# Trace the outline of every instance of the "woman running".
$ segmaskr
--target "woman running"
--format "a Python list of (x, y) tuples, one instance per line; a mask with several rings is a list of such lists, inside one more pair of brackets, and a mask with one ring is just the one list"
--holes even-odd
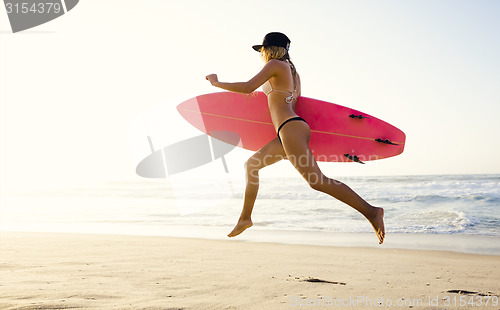
[(272, 32), (265, 35), (262, 45), (254, 45), (253, 49), (260, 52), (265, 64), (262, 70), (247, 82), (238, 82), (234, 83), (220, 82), (216, 74), (211, 74), (205, 77), (212, 85), (233, 92), (250, 94), (261, 86), (268, 99), (268, 104), (273, 124), (277, 133), (277, 137), (269, 142), (247, 160), (245, 165), (246, 171), (246, 186), (243, 207), (238, 223), (227, 237), (234, 237), (253, 225), (251, 215), (259, 187), (259, 170), (287, 158), (313, 189), (323, 192), (347, 204), (361, 213), (371, 224), (379, 240), (379, 244), (382, 244), (385, 236), (385, 231), (383, 218), (384, 212), (383, 208), (375, 207), (368, 203), (346, 185), (336, 180), (328, 178), (322, 173), (315, 160), (309, 147), (311, 131), (307, 122), (295, 113), (295, 107), (301, 92), (300, 78), (288, 53), (290, 41), (286, 35), (278, 32)]

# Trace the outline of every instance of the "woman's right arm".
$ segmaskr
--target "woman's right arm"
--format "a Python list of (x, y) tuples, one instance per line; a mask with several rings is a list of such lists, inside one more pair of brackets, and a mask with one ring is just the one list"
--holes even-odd
[(232, 82), (234, 83), (226, 82), (219, 82), (216, 74), (211, 74), (205, 77), (210, 81), (212, 85), (232, 92), (243, 93), (249, 94), (254, 91), (272, 77), (276, 75), (279, 69), (278, 64), (272, 60), (266, 63), (266, 64), (260, 72), (256, 74), (253, 78), (246, 82)]

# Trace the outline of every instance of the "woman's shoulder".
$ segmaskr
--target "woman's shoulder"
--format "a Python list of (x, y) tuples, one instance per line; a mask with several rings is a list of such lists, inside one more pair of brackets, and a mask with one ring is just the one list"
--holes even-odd
[(272, 59), (267, 62), (266, 66), (273, 68), (280, 71), (288, 70), (289, 66), (288, 62), (276, 59)]
[(284, 60), (274, 59), (272, 59), (268, 61), (267, 64), (275, 66), (287, 66), (285, 67), (289, 66), (288, 62)]

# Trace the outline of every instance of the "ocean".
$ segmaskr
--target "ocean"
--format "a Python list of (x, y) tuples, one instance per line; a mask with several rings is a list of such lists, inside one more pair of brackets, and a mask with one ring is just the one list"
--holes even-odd
[[(127, 234), (136, 235), (158, 235), (223, 239), (235, 224), (241, 210), (244, 190), (244, 181), (227, 178), (205, 179), (170, 178), (158, 180), (142, 179), (131, 182), (111, 182), (94, 186), (68, 186), (64, 188), (45, 190), (4, 191), (1, 198), (0, 215), (0, 231), (24, 231)], [(390, 244), (393, 235), (393, 247), (454, 250), (453, 251), (500, 255), (500, 215), (497, 211), (500, 206), (500, 175), (492, 174), (477, 175), (446, 175), (346, 177), (338, 179), (351, 187), (370, 203), (385, 208), (386, 244)], [(300, 177), (294, 178), (262, 178), (260, 189), (252, 217), (255, 226), (236, 238), (243, 240), (350, 246), (367, 246), (376, 245), (375, 236), (370, 225), (357, 211), (325, 194), (312, 190)]]

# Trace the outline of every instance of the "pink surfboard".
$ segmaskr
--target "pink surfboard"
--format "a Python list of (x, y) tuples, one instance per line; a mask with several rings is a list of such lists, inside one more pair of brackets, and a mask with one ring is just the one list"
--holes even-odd
[[(405, 142), (405, 134), (394, 126), (368, 114), (346, 107), (325, 101), (304, 97), (299, 97), (296, 107), (296, 113), (307, 121), (311, 129), (311, 136), (310, 147), (316, 160), (330, 162), (347, 162), (352, 161), (361, 162), (382, 159), (403, 153)], [(261, 92), (255, 92), (249, 95), (227, 92), (220, 92), (201, 95), (190, 99), (178, 105), (177, 110), (189, 123), (203, 132), (220, 140), (249, 150), (256, 151), (277, 136), (270, 116), (266, 95)], [(239, 141), (235, 142), (234, 135), (225, 135), (224, 132), (231, 132), (239, 135)]]

